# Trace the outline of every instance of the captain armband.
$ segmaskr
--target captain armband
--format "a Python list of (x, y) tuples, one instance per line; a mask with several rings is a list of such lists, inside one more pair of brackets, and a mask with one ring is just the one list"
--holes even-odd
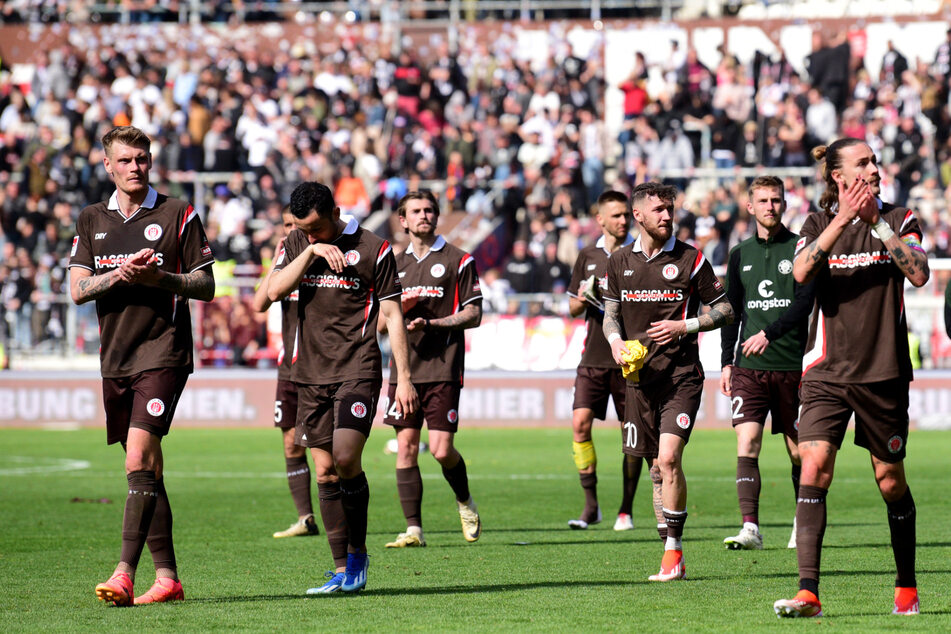
[(582, 471), (592, 466), (596, 466), (597, 460), (595, 449), (592, 441), (586, 441), (582, 442), (572, 442), (574, 462), (578, 470)]
[(901, 240), (908, 246), (912, 249), (923, 253), (925, 252), (921, 244), (921, 242), (917, 234), (910, 233), (901, 237)]

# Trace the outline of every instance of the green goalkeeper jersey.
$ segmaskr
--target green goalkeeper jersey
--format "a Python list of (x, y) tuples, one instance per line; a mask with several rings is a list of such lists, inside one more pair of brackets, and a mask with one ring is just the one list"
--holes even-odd
[[(767, 240), (755, 236), (743, 241), (731, 250), (727, 268), (726, 285), (728, 297), (738, 318), (730, 325), (721, 330), (721, 364), (759, 370), (800, 370), (808, 332), (807, 320), (813, 304), (813, 284), (801, 285), (796, 283), (792, 273), (798, 236), (783, 226), (775, 236)], [(747, 357), (742, 354), (742, 342), (762, 330), (770, 343), (763, 355)]]

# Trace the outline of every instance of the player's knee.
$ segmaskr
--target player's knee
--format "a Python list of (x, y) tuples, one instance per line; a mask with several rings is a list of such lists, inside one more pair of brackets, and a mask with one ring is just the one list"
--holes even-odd
[(673, 452), (669, 453), (661, 452), (658, 456), (657, 461), (657, 465), (663, 477), (664, 476), (672, 474), (680, 470), (681, 465), (679, 455)]
[(306, 456), (306, 448), (297, 445), (292, 442), (289, 445), (285, 443), (284, 452), (286, 458), (298, 458)]
[(876, 472), (876, 479), (883, 499), (888, 502), (892, 502), (900, 499), (908, 488), (905, 479), (898, 474), (889, 470), (880, 474)]
[(450, 467), (454, 466), (456, 453), (454, 449), (451, 445), (439, 445), (430, 447), (433, 457), (443, 466)]

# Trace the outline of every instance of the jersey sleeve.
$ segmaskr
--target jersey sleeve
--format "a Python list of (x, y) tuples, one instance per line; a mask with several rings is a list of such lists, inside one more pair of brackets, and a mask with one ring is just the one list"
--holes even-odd
[(302, 234), (299, 230), (294, 229), (287, 237), (284, 241), (282, 247), (275, 257), (273, 271), (279, 271), (285, 267), (297, 257), (303, 251)]
[(819, 227), (817, 221), (817, 212), (807, 216), (800, 231), (800, 236), (796, 243), (795, 252), (796, 257), (808, 245), (817, 239), (820, 233)]
[(579, 296), (579, 292), (580, 284), (583, 278), (583, 274), (585, 270), (585, 258), (583, 253), (577, 257), (573, 267), (571, 277), (568, 285), (566, 291), (569, 296), (580, 299)]
[(68, 267), (80, 267), (95, 272), (95, 265), (91, 248), (90, 233), (90, 212), (87, 207), (79, 216), (76, 226), (76, 235), (74, 236), (70, 252), (69, 263)]
[(477, 302), (481, 306), (482, 296), (481, 288), (474, 258), (468, 254), (464, 254), (459, 264), (457, 283), (457, 289), (458, 305), (460, 308), (472, 302)]
[(378, 300), (398, 298), (403, 291), (399, 279), (395, 257), (389, 242), (384, 240), (380, 246), (374, 270), (374, 286)]
[(815, 295), (815, 287), (816, 281), (812, 280), (807, 284), (794, 283), (794, 300), (787, 310), (775, 321), (764, 329), (764, 334), (770, 342), (775, 341), (793, 329), (797, 324), (801, 324), (812, 311)]
[(712, 266), (702, 253), (698, 252), (698, 256), (691, 275), (694, 287), (697, 291), (702, 302), (707, 305), (712, 305), (726, 296), (723, 286), (715, 274)]
[(919, 251), (925, 252), (921, 245), (922, 237), (922, 231), (914, 212), (910, 210), (906, 210), (904, 217), (902, 219), (901, 225), (896, 231), (899, 235), (902, 241), (912, 248)]
[(184, 212), (179, 230), (180, 255), (182, 264), (181, 272), (189, 273), (208, 266), (214, 263), (214, 258), (200, 218), (197, 211), (189, 204)]
[(744, 302), (744, 290), (740, 277), (740, 249), (736, 247), (731, 251), (727, 266), (726, 293), (737, 318), (721, 329), (721, 367), (733, 364), (735, 359), (735, 347), (739, 337), (741, 322), (740, 316), (744, 315), (742, 309)]

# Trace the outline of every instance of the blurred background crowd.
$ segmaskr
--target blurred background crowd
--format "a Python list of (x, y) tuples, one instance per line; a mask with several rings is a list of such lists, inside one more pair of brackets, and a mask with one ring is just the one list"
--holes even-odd
[[(27, 83), (0, 72), (0, 333), (7, 350), (95, 350), (97, 337), (93, 307), (69, 308), (65, 269), (79, 209), (109, 196), (113, 188), (103, 168), (100, 136), (114, 125), (135, 125), (152, 137), (153, 186), (193, 202), (202, 215), (217, 261), (218, 299), (200, 310), (199, 338), (203, 362), (214, 365), (254, 365), (274, 360), (265, 317), (249, 310), (247, 298), (280, 237), (280, 212), (295, 184), (308, 179), (331, 184), (339, 207), (398, 244), (406, 239), (393, 221), (394, 204), (407, 190), (430, 187), (442, 197), (442, 230), (478, 256), (488, 312), (558, 313), (558, 301), (518, 302), (527, 293), (563, 294), (578, 251), (601, 235), (589, 209), (606, 187), (626, 191), (649, 179), (666, 180), (683, 192), (677, 203), (678, 236), (699, 246), (714, 265), (723, 266), (730, 248), (753, 231), (746, 207), (747, 168), (766, 168), (786, 176), (787, 225), (797, 231), (818, 197), (809, 150), (842, 135), (865, 139), (881, 159), (883, 199), (914, 208), (925, 230), (924, 248), (936, 259), (951, 254), (951, 107), (951, 29), (933, 59), (907, 59), (891, 42), (874, 75), (843, 34), (828, 37), (818, 29), (802, 74), (783, 56), (759, 54), (745, 64), (723, 49), (715, 67), (702, 64), (693, 48), (673, 41), (666, 61), (649, 63), (643, 54), (636, 55), (623, 82), (607, 82), (603, 58), (576, 56), (567, 40), (553, 43), (544, 64), (517, 56), (513, 39), (431, 38), (425, 46), (394, 47), (371, 38), (357, 40), (327, 27), (320, 34), (333, 37), (330, 54), (313, 38), (281, 39), (276, 47), (266, 29), (243, 29), (239, 39), (197, 26), (170, 30), (151, 24), (76, 32), (59, 46), (35, 51)], [(2, 18), (30, 20), (54, 3), (5, 2)], [(606, 95), (613, 90), (622, 95), (619, 120), (606, 121)]]

